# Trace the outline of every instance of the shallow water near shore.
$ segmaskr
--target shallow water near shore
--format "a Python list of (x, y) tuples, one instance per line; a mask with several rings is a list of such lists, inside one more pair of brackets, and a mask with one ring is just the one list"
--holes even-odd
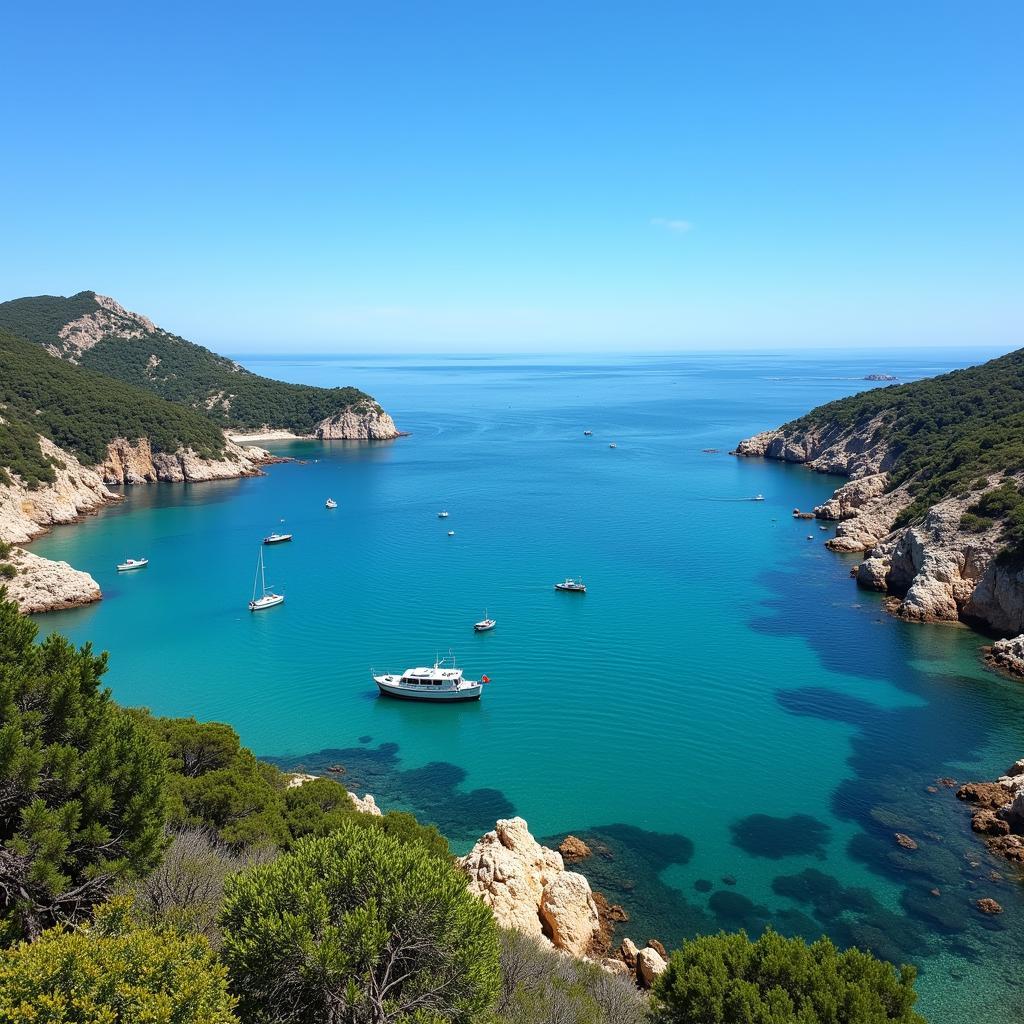
[[(990, 778), (1024, 753), (1024, 688), (981, 668), (978, 636), (963, 628), (902, 624), (848, 579), (851, 560), (823, 549), (829, 531), (789, 514), (822, 501), (841, 480), (726, 453), (739, 439), (866, 386), (862, 375), (881, 370), (912, 380), (972, 362), (935, 352), (788, 357), (744, 355), (579, 361), (552, 359), (337, 359), (242, 360), (255, 371), (297, 382), (356, 385), (372, 393), (412, 436), (379, 444), (291, 442), (267, 446), (304, 461), (273, 466), (259, 479), (130, 488), (121, 506), (40, 539), (31, 549), (92, 572), (106, 595), (98, 606), (38, 618), (41, 626), (112, 651), (108, 682), (118, 700), (165, 714), (228, 721), (261, 756), (318, 773), (343, 763), (347, 785), (436, 823), (460, 852), (502, 816), (521, 814), (540, 838), (582, 835), (599, 851), (579, 868), (632, 918), (618, 933), (672, 944), (697, 931), (762, 927), (861, 945), (919, 967), (920, 1010), (935, 1024), (1020, 1019), (1024, 898), (1011, 870), (970, 834), (967, 811), (936, 778)], [(493, 678), (480, 704), (434, 707), (377, 698), (369, 672), (427, 663), (451, 649), (469, 675)], [(246, 611), (261, 537), (275, 529), (295, 533), (294, 543), (266, 549), (267, 581), (285, 593), (286, 604), (255, 616)], [(555, 593), (551, 584), (573, 573), (585, 577), (587, 595)], [(113, 566), (125, 556), (151, 558), (148, 569), (119, 576)], [(985, 918), (972, 905), (981, 895), (997, 898), (1005, 913)], [(485, 610), (499, 622), (491, 634), (471, 632)], [(914, 836), (919, 850), (903, 851), (892, 839), (897, 830)]]

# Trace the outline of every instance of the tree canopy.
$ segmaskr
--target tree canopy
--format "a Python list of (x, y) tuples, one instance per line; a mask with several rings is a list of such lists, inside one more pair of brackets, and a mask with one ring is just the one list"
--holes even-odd
[(222, 924), (224, 932), (222, 952), (244, 1019), (256, 1023), (301, 1021), (305, 1024), (442, 1024), (468, 1024), (492, 1005), (499, 987), (498, 933), (490, 910), (468, 892), (464, 878), (449, 860), (435, 856), (419, 843), (402, 842), (378, 829), (361, 828), (349, 821), (325, 837), (306, 837), (272, 863), (255, 867), (227, 882)]
[(653, 1016), (656, 1024), (897, 1024), (924, 1024), (923, 1018), (914, 1012), (916, 969), (906, 966), (898, 969), (868, 953), (853, 948), (840, 953), (826, 937), (810, 945), (800, 938), (785, 938), (769, 930), (753, 943), (744, 933), (703, 936), (689, 941), (671, 955), (667, 970), (657, 979), (653, 991)]
[(143, 874), (158, 862), (163, 844), (165, 771), (160, 753), (129, 715), (116, 706), (99, 683), (106, 668), (106, 655), (95, 655), (88, 644), (77, 650), (66, 638), (54, 633), (36, 645), (37, 626), (0, 593), (0, 939), (35, 936), (50, 925), (81, 920), (96, 903), (106, 898), (119, 877)]

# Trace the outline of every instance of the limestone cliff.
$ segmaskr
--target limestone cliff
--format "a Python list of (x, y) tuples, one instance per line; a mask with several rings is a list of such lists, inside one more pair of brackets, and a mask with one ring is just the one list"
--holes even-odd
[(813, 511), (818, 519), (837, 521), (836, 535), (826, 543), (831, 550), (866, 554), (855, 575), (859, 585), (891, 595), (890, 609), (902, 618), (915, 621), (964, 621), (1006, 637), (1024, 633), (1024, 570), (1000, 558), (1002, 523), (997, 520), (986, 526), (978, 522), (970, 531), (961, 524), (966, 511), (986, 494), (1011, 481), (1021, 485), (1024, 475), (995, 473), (978, 478), (966, 491), (935, 501), (916, 522), (896, 527), (897, 518), (912, 504), (911, 480), (892, 487), (892, 472), (900, 453), (888, 440), (882, 416), (866, 422), (807, 427), (802, 421), (740, 441), (733, 454), (745, 457), (761, 457), (803, 464), (815, 471), (849, 476), (850, 480)]
[(176, 482), (196, 482), (258, 475), (260, 465), (271, 460), (272, 456), (264, 448), (244, 447), (227, 439), (222, 456), (217, 459), (203, 458), (190, 449), (181, 449), (173, 453), (153, 453), (148, 439), (142, 437), (133, 444), (124, 438), (117, 438), (108, 445), (107, 457), (97, 469), (106, 483), (121, 484), (139, 484), (159, 481)]
[(313, 433), (314, 437), (325, 440), (339, 439), (356, 440), (386, 440), (400, 437), (399, 432), (391, 416), (375, 403), (368, 403), (345, 409), (335, 415), (326, 418), (317, 423)]
[(100, 600), (102, 595), (98, 584), (89, 574), (75, 569), (68, 562), (45, 559), (15, 547), (5, 561), (14, 567), (16, 574), (11, 580), (3, 581), (7, 590), (7, 596), (18, 604), (20, 610), (27, 614), (66, 609), (91, 603)]

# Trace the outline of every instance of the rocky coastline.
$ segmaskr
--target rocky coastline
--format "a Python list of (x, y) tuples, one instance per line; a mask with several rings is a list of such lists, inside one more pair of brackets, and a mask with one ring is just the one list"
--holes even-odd
[[(1010, 674), (1024, 675), (1024, 652), (1024, 570), (1000, 561), (1002, 523), (997, 522), (967, 531), (961, 521), (969, 506), (1005, 482), (1008, 476), (994, 473), (974, 483), (971, 493), (949, 496), (933, 504), (916, 523), (896, 526), (897, 517), (914, 501), (907, 482), (891, 487), (891, 471), (898, 455), (887, 442), (883, 416), (863, 423), (797, 427), (790, 425), (742, 440), (732, 454), (796, 463), (818, 472), (845, 476), (850, 479), (813, 510), (814, 518), (836, 523), (835, 535), (825, 543), (832, 551), (864, 555), (854, 572), (858, 586), (888, 595), (887, 608), (901, 619), (922, 622), (963, 622), (1001, 639), (988, 660)], [(1009, 477), (1019, 484), (1024, 482), (1024, 474)]]
[(1004, 775), (992, 782), (971, 782), (960, 787), (957, 792), (957, 798), (973, 805), (972, 830), (984, 837), (990, 851), (1011, 861), (1024, 868), (1024, 758), (1009, 767)]

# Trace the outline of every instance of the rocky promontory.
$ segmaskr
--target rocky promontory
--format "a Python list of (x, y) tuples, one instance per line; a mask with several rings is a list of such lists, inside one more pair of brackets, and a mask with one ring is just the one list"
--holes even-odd
[(124, 438), (118, 438), (108, 443), (107, 458), (96, 468), (106, 484), (140, 484), (160, 481), (171, 482), (197, 482), (260, 475), (260, 466), (274, 460), (270, 452), (256, 446), (242, 446), (229, 439), (225, 440), (224, 449), (219, 458), (202, 457), (190, 448), (182, 448), (173, 453), (153, 452), (148, 438), (140, 438), (133, 443)]
[(993, 782), (966, 783), (957, 792), (957, 797), (976, 806), (972, 816), (972, 827), (974, 831), (985, 837), (987, 845), (991, 851), (1024, 867), (1024, 759), (1017, 761), (1007, 769), (1006, 773)]
[(825, 543), (831, 550), (864, 556), (854, 572), (858, 585), (888, 595), (887, 607), (900, 618), (922, 622), (962, 621), (1002, 638), (989, 651), (988, 662), (1008, 672), (1024, 675), (1024, 469), (1018, 448), (1018, 417), (1024, 424), (1024, 393), (1019, 384), (1024, 365), (1024, 349), (981, 366), (927, 380), (868, 391), (823, 406), (794, 421), (739, 442), (733, 454), (801, 464), (815, 471), (849, 478), (813, 511), (816, 518), (836, 523), (835, 535)]

